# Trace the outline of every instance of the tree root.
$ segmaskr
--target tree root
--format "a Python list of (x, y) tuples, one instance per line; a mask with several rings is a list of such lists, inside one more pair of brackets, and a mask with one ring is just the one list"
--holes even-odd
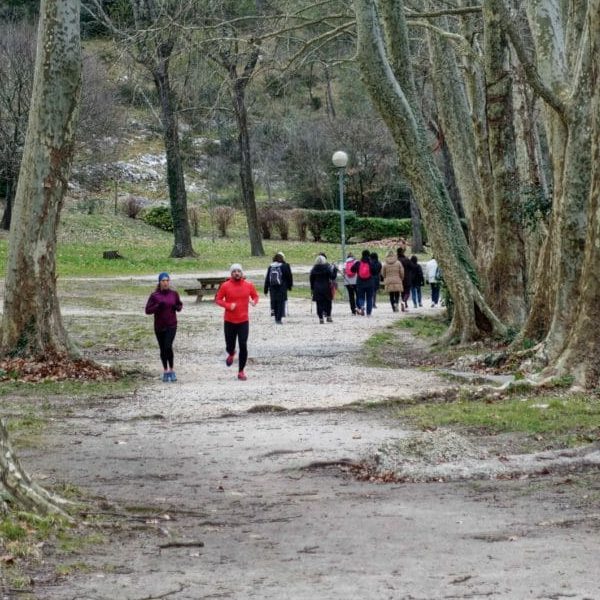
[(45, 515), (52, 514), (61, 516), (69, 522), (74, 522), (73, 518), (62, 507), (72, 503), (56, 495), (51, 493), (32, 481), (28, 474), (22, 468), (10, 444), (6, 428), (2, 420), (0, 420), (0, 490), (6, 498), (0, 507), (6, 511), (10, 505), (20, 509)]

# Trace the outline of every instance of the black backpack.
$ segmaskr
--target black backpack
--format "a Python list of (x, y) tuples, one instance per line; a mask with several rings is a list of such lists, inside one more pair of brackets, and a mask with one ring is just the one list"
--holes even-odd
[(276, 266), (270, 266), (269, 283), (270, 286), (278, 286), (282, 285), (282, 279), (283, 281), (282, 272), (282, 268), (280, 264)]

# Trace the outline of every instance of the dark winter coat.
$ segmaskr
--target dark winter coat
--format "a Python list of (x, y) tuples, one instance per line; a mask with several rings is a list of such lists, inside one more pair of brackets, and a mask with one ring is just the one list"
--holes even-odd
[(413, 262), (414, 273), (413, 274), (413, 287), (421, 287), (425, 285), (425, 281), (423, 271), (421, 265)]
[(282, 273), (282, 285), (285, 291), (292, 289), (293, 285), (293, 278), (292, 274), (291, 269), (288, 263), (284, 262), (281, 263), (277, 262), (273, 262), (268, 268), (265, 279), (264, 286), (264, 293), (267, 294), (270, 288), (270, 279), (271, 269), (280, 265)]
[(404, 254), (397, 256), (402, 265), (404, 269), (403, 287), (406, 292), (413, 286), (413, 281), (415, 277), (415, 266), (413, 262)]
[(313, 297), (320, 294), (331, 294), (331, 287), (337, 274), (337, 270), (334, 272), (331, 265), (327, 263), (322, 264), (317, 264), (313, 266), (310, 272), (309, 279), (311, 292), (313, 293)]

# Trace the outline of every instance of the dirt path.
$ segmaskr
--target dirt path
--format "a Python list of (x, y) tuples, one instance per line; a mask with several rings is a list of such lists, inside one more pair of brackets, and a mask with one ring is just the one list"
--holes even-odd
[[(367, 457), (384, 441), (408, 434), (384, 409), (358, 413), (341, 407), (443, 389), (448, 384), (433, 373), (412, 369), (370, 368), (361, 363), (362, 343), (398, 318), (383, 302), (371, 319), (350, 316), (346, 304), (337, 304), (333, 324), (320, 325), (305, 300), (291, 300), (289, 317), (282, 327), (272, 323), (263, 297), (251, 317), (249, 380), (241, 383), (224, 363), (221, 311), (212, 305), (186, 303), (176, 343), (178, 383), (169, 385), (154, 381), (131, 397), (84, 406), (73, 400), (68, 417), (52, 423), (42, 452), (33, 450), (21, 458), (29, 470), (38, 478), (55, 482), (68, 481), (96, 499), (105, 513), (125, 515), (119, 526), (105, 533), (106, 542), (89, 546), (73, 561), (87, 565), (63, 579), (41, 575), (35, 583), (35, 598), (58, 600), (138, 600), (156, 598), (197, 600), (201, 598), (323, 600), (482, 598), (600, 598), (597, 570), (599, 517), (564, 494), (566, 479), (379, 485), (355, 480), (338, 468), (305, 468), (311, 464)], [(149, 366), (159, 366), (154, 346), (142, 359)], [(262, 412), (267, 405), (287, 410)], [(48, 563), (57, 560), (48, 548)]]

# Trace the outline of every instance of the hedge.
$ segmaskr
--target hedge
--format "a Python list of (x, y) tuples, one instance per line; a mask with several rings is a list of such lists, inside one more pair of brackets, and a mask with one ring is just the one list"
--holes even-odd
[[(361, 242), (387, 238), (412, 237), (412, 224), (411, 219), (389, 219), (370, 217), (357, 217), (353, 211), (347, 211), (345, 215), (345, 234), (346, 240), (354, 239)], [(332, 243), (341, 243), (340, 211), (331, 210), (319, 211), (315, 210), (306, 211), (308, 229), (315, 241), (326, 241)]]

